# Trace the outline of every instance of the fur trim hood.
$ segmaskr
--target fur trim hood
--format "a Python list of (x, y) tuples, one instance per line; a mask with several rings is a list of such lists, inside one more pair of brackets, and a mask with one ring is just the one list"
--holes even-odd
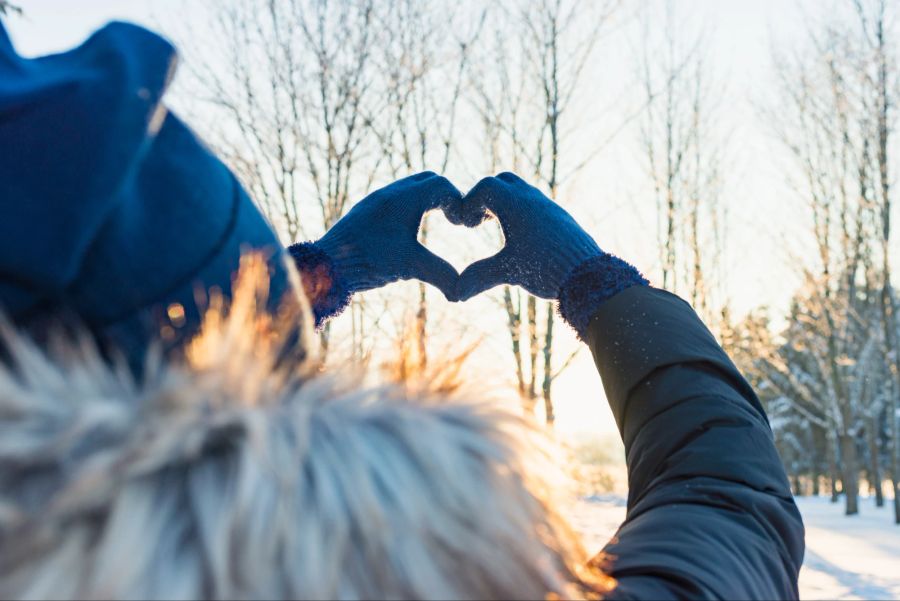
[[(103, 358), (89, 342), (57, 344), (47, 351), (4, 326), (2, 338), (9, 356), (0, 364), (0, 598), (535, 598), (582, 595), (601, 586), (583, 571), (584, 552), (555, 509), (552, 450), (540, 433), (513, 413), (488, 403), (440, 398), (409, 386), (362, 386), (356, 376), (323, 375), (304, 346), (304, 361), (287, 361), (278, 317), (257, 314), (265, 303), (265, 286), (259, 285), (261, 263), (248, 261), (230, 307), (213, 298), (200, 333), (178, 355), (151, 354), (142, 382)], [(297, 310), (282, 316), (297, 322)]]

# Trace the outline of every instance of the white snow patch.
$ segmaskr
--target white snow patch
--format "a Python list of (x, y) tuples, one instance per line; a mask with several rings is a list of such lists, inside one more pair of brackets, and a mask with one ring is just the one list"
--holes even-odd
[[(798, 498), (797, 502), (806, 526), (806, 554), (800, 577), (800, 598), (809, 600), (832, 599), (900, 599), (900, 525), (894, 525), (892, 502), (887, 499), (883, 508), (875, 508), (873, 499), (861, 498), (860, 515), (849, 517), (843, 516), (843, 503), (832, 504), (826, 497)], [(623, 497), (614, 494), (583, 499), (569, 516), (573, 526), (583, 535), (586, 547), (592, 553), (599, 551), (615, 532), (625, 516), (625, 502)]]
[(806, 599), (900, 599), (900, 525), (894, 524), (892, 501), (886, 500), (883, 508), (875, 508), (873, 499), (860, 498), (860, 515), (849, 517), (843, 515), (843, 502), (833, 504), (825, 497), (797, 499), (806, 528), (806, 555), (800, 578), (801, 596)]

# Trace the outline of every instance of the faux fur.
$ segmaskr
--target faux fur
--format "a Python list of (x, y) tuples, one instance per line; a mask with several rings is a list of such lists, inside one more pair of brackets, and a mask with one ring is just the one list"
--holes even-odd
[(176, 359), (152, 353), (141, 385), (127, 371), (106, 364), (90, 343), (66, 344), (49, 353), (4, 326), (0, 345), (8, 351), (0, 367), (0, 598), (230, 598), (390, 598), (495, 599), (597, 596), (610, 582), (584, 569), (584, 551), (555, 509), (552, 448), (542, 434), (513, 413), (490, 403), (461, 399), (443, 399), (395, 385), (363, 387), (357, 378), (343, 373), (324, 376), (310, 360), (287, 366), (276, 321), (255, 311), (264, 304), (265, 290), (242, 279), (230, 308), (212, 303), (200, 333)]
[(648, 285), (649, 281), (633, 266), (612, 254), (605, 253), (587, 260), (574, 269), (560, 289), (559, 297), (559, 313), (563, 318), (576, 332), (580, 340), (584, 340), (589, 322), (601, 304), (627, 288), (638, 285)]
[(351, 294), (334, 268), (333, 264), (329, 256), (312, 242), (304, 242), (289, 246), (288, 251), (303, 279), (305, 288), (309, 296), (315, 321), (316, 327), (321, 327), (327, 319), (340, 314), (350, 304)]

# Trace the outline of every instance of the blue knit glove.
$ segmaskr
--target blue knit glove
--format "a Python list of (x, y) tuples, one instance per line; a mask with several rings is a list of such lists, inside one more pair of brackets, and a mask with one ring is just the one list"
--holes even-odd
[(538, 297), (560, 300), (560, 313), (582, 338), (586, 334), (588, 321), (602, 302), (628, 287), (648, 283), (635, 268), (619, 259), (602, 251), (596, 243), (567, 212), (537, 189), (510, 172), (483, 179), (461, 200), (443, 210), (452, 223), (475, 227), (492, 215), (498, 219), (505, 237), (505, 246), (498, 254), (470, 265), (459, 277), (455, 295), (458, 300), (466, 300), (488, 289), (503, 284), (519, 285)]
[(423, 172), (397, 181), (372, 193), (357, 204), (318, 241), (295, 245), (288, 248), (305, 280), (304, 285), (312, 303), (317, 323), (340, 312), (347, 304), (352, 293), (377, 288), (398, 280), (418, 279), (438, 287), (448, 299), (454, 296), (458, 273), (449, 263), (435, 255), (418, 242), (417, 235), (423, 215), (431, 210), (444, 208), (460, 200), (461, 194), (447, 179), (432, 172)]

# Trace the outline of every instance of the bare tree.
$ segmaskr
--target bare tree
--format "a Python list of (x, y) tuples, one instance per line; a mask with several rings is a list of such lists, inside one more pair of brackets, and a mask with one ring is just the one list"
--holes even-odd
[(720, 260), (724, 221), (719, 200), (723, 143), (714, 133), (718, 126), (716, 110), (723, 91), (714, 84), (704, 56), (706, 45), (703, 32), (677, 16), (675, 2), (667, 1), (664, 6), (664, 17), (661, 25), (649, 11), (650, 4), (645, 5), (641, 31), (642, 48), (640, 68), (644, 110), (639, 129), (647, 170), (656, 202), (662, 287), (687, 294), (696, 309), (710, 321), (713, 316), (710, 282), (718, 279), (711, 272), (717, 269)]
[[(457, 119), (472, 47), (484, 22), (484, 11), (472, 21), (457, 5), (446, 0), (396, 0), (387, 4), (378, 16), (378, 28), (387, 33), (379, 45), (376, 54), (383, 87), (383, 102), (369, 118), (391, 176), (396, 177), (423, 170), (446, 172), (456, 138)], [(427, 362), (427, 326), (428, 316), (427, 287), (421, 282), (418, 287), (415, 333), (417, 356), (423, 370)], [(423, 219), (419, 234), (421, 243), (427, 244), (429, 230), (427, 214)]]
[[(213, 141), (245, 183), (275, 226), (291, 241), (313, 237), (336, 222), (355, 199), (364, 195), (378, 177), (400, 177), (419, 170), (446, 170), (456, 138), (457, 109), (462, 96), (472, 40), (477, 36), (482, 21), (447, 0), (377, 2), (373, 0), (230, 0), (208, 4), (217, 45), (195, 49), (200, 58), (194, 62), (198, 95), (215, 113)], [(365, 357), (366, 332), (380, 319), (385, 307), (357, 296), (350, 309), (352, 345), (358, 358)], [(419, 359), (426, 362), (427, 287), (419, 286), (416, 316)], [(428, 233), (427, 220), (421, 230), (423, 244)], [(328, 329), (322, 337), (327, 349)]]
[[(843, 3), (845, 14), (823, 23), (811, 22), (807, 49), (777, 60), (780, 85), (779, 107), (767, 115), (793, 159), (794, 190), (809, 206), (811, 239), (817, 251), (817, 265), (805, 267), (807, 278), (820, 288), (810, 298), (816, 329), (788, 333), (787, 343), (797, 349), (792, 362), (780, 365), (783, 375), (793, 372), (798, 382), (791, 391), (802, 398), (801, 384), (816, 393), (827, 406), (820, 414), (832, 445), (833, 462), (840, 466), (847, 515), (858, 512), (858, 485), (861, 467), (861, 451), (868, 455), (867, 475), (881, 503), (881, 424), (888, 418), (895, 433), (897, 384), (895, 303), (891, 286), (889, 256), (891, 189), (889, 176), (891, 123), (896, 86), (896, 71), (886, 29), (889, 21), (885, 1)], [(896, 490), (896, 450), (891, 451), (892, 474)], [(815, 370), (803, 366), (815, 360)], [(892, 436), (892, 448), (896, 449), (896, 436)]]
[[(494, 34), (484, 59), (485, 68), (476, 86), (476, 105), (484, 127), (492, 170), (503, 168), (525, 172), (553, 198), (559, 200), (561, 186), (585, 164), (585, 156), (565, 155), (566, 144), (583, 121), (571, 109), (586, 67), (619, 4), (616, 0), (597, 2), (583, 0), (541, 0), (537, 2), (513, 1), (502, 4), (494, 13)], [(519, 389), (527, 409), (534, 409), (539, 393), (543, 400), (547, 423), (552, 425), (555, 418), (552, 395), (552, 383), (572, 361), (572, 355), (557, 366), (554, 362), (554, 328), (556, 317), (553, 304), (505, 287), (503, 297)], [(522, 343), (522, 327), (527, 337), (527, 344)]]
[[(839, 471), (848, 516), (858, 512), (858, 484), (861, 466), (859, 451), (862, 429), (872, 417), (880, 414), (884, 403), (883, 391), (872, 377), (883, 368), (880, 352), (881, 338), (872, 334), (879, 321), (875, 296), (851, 298), (845, 294), (825, 294), (821, 281), (810, 274), (808, 283), (794, 299), (789, 324), (781, 336), (782, 342), (754, 344), (750, 361), (743, 366), (756, 376), (758, 386), (782, 411), (773, 418), (778, 435), (786, 431), (795, 436), (797, 431), (812, 435), (814, 429), (821, 429), (827, 437), (832, 466)], [(847, 320), (827, 319), (826, 315), (849, 315)], [(813, 451), (807, 446), (799, 451), (808, 455)]]
[[(484, 55), (473, 67), (473, 104), (481, 121), (489, 173), (495, 173), (505, 169), (520, 173), (525, 167), (523, 140), (530, 120), (525, 117), (532, 108), (528, 105), (529, 89), (533, 79), (529, 73), (530, 66), (525, 60), (518, 60), (521, 41), (509, 35), (508, 18), (511, 7), (503, 5), (491, 15), (491, 37), (482, 49)], [(516, 287), (504, 286), (502, 296), (503, 307), (506, 313), (518, 393), (527, 412), (533, 412), (538, 396), (537, 386), (539, 341), (537, 330), (537, 300)], [(495, 235), (502, 237), (498, 227)], [(526, 341), (523, 345), (523, 327)]]
[[(890, 154), (898, 81), (895, 49), (891, 43), (893, 21), (896, 17), (885, 0), (870, 1), (854, 0), (854, 7), (864, 42), (863, 59), (861, 68), (874, 118), (875, 161), (878, 185), (873, 186), (880, 236), (881, 281), (880, 302), (885, 356), (888, 363), (887, 394), (889, 399), (887, 412), (891, 436), (890, 465), (894, 503), (895, 523), (900, 524), (900, 428), (898, 412), (900, 408), (900, 353), (896, 304), (891, 279), (890, 255), (892, 192), (890, 168), (891, 162)], [(871, 432), (870, 452), (874, 457), (877, 477), (877, 444)], [(881, 493), (880, 482), (876, 492)]]
[[(309, 224), (318, 222), (325, 230), (340, 218), (350, 202), (373, 181), (381, 159), (369, 149), (369, 126), (365, 117), (380, 99), (374, 84), (374, 0), (257, 0), (238, 2), (228, 1), (208, 4), (213, 34), (206, 42), (215, 46), (196, 48), (197, 57), (192, 63), (199, 97), (216, 114), (215, 142), (269, 217), (291, 242), (312, 235)], [(301, 220), (302, 199), (312, 197), (319, 215), (308, 214)]]

